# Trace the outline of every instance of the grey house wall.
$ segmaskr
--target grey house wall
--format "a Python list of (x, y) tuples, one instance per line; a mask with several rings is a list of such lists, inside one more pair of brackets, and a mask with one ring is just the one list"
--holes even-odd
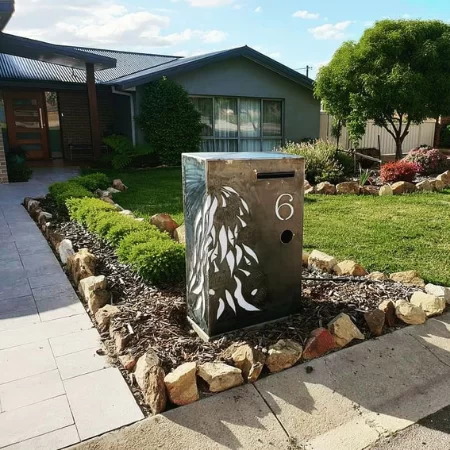
[[(211, 64), (203, 68), (172, 77), (172, 79), (181, 84), (190, 95), (203, 95), (249, 97), (284, 99), (284, 131), (286, 140), (297, 142), (304, 138), (318, 138), (320, 133), (320, 102), (314, 98), (312, 91), (244, 57)], [(136, 88), (136, 108), (138, 111), (142, 94), (143, 85)], [(137, 130), (137, 136), (138, 142), (142, 143), (144, 139), (141, 131)]]

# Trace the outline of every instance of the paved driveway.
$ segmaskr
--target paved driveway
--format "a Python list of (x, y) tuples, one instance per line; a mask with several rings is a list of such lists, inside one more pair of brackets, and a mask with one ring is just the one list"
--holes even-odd
[(36, 169), (34, 179), (28, 183), (0, 185), (0, 448), (6, 447), (10, 450), (27, 449), (59, 449), (141, 419), (143, 416), (119, 370), (110, 366), (105, 356), (98, 355), (96, 351), (100, 346), (100, 337), (57, 260), (40, 231), (20, 203), (24, 197), (45, 195), (49, 183), (69, 178), (76, 174), (76, 169)]

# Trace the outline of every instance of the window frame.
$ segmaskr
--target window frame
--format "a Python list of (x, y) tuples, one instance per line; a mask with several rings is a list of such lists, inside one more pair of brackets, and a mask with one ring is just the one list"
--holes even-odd
[[(237, 141), (238, 152), (241, 152), (241, 141), (259, 141), (259, 152), (263, 152), (263, 141), (275, 140), (280, 141), (283, 146), (285, 142), (285, 102), (283, 98), (257, 97), (246, 96), (212, 95), (198, 95), (194, 94), (188, 96), (191, 98), (207, 98), (212, 99), (212, 136), (202, 136), (202, 140), (206, 140), (213, 141), (214, 145), (213, 146), (215, 153), (217, 150), (216, 141), (225, 140), (233, 140)], [(215, 136), (215, 122), (216, 116), (215, 112), (216, 108), (216, 98), (228, 98), (237, 100), (237, 117), (238, 133), (237, 137), (219, 137)], [(241, 99), (259, 100), (260, 104), (260, 120), (259, 122), (260, 136), (246, 137), (241, 135), (241, 124), (240, 103)], [(281, 103), (281, 135), (275, 136), (265, 136), (263, 131), (264, 117), (264, 101), (277, 101)]]

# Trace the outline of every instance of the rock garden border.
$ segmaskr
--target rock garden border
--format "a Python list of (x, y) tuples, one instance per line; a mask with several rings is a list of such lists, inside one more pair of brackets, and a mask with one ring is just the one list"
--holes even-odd
[(390, 184), (385, 184), (381, 186), (367, 185), (361, 186), (358, 181), (347, 181), (334, 185), (327, 181), (318, 184), (314, 187), (306, 180), (304, 186), (305, 194), (340, 195), (344, 194), (351, 195), (378, 195), (382, 196), (391, 195), (399, 195), (420, 192), (438, 192), (450, 186), (450, 170), (447, 170), (433, 179), (427, 179), (414, 183), (400, 181)]
[[(302, 255), (305, 277), (303, 293), (305, 298), (305, 310), (303, 314), (253, 329), (241, 330), (206, 344), (188, 328), (182, 296), (176, 293), (171, 298), (152, 286), (146, 288), (145, 295), (161, 296), (161, 308), (166, 308), (165, 320), (172, 320), (185, 325), (178, 327), (179, 335), (171, 337), (170, 345), (179, 345), (178, 352), (182, 354), (178, 359), (171, 354), (170, 362), (150, 345), (138, 345), (143, 338), (137, 323), (148, 318), (146, 311), (127, 307), (135, 300), (130, 298), (129, 303), (114, 302), (114, 290), (124, 290), (107, 281), (114, 278), (115, 262), (106, 270), (95, 253), (99, 247), (109, 247), (78, 224), (56, 224), (52, 212), (43, 210), (45, 202), (26, 197), (24, 205), (47, 238), (76, 289), (94, 324), (100, 331), (110, 358), (118, 364), (145, 413), (158, 414), (171, 407), (189, 404), (210, 393), (220, 392), (247, 382), (252, 383), (260, 377), (283, 370), (369, 338), (374, 338), (402, 326), (423, 323), (430, 317), (442, 314), (450, 300), (449, 287), (426, 284), (416, 271), (408, 271), (387, 275), (380, 272), (367, 273), (364, 267), (353, 261), (338, 261), (333, 257), (317, 250)], [(151, 222), (179, 241), (183, 241), (184, 231), (166, 213), (151, 217)], [(121, 214), (134, 217), (131, 211), (124, 210), (111, 199), (111, 193), (127, 189), (120, 180), (114, 180), (112, 187), (97, 193), (104, 201), (113, 204)], [(73, 244), (70, 238), (74, 228), (83, 233), (86, 239)], [(136, 354), (129, 347), (130, 342), (138, 342)], [(117, 320), (125, 311), (126, 322)], [(133, 280), (137, 284), (143, 282), (137, 275)], [(122, 271), (116, 277), (121, 282)], [(306, 371), (311, 369), (306, 363)]]

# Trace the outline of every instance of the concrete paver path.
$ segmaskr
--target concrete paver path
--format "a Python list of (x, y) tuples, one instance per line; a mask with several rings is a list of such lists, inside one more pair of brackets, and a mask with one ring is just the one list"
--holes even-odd
[(28, 449), (56, 450), (142, 419), (143, 415), (118, 369), (110, 367), (105, 356), (98, 355), (96, 351), (100, 346), (100, 338), (61, 267), (38, 228), (20, 203), (25, 196), (37, 196), (46, 194), (48, 184), (75, 175), (76, 171), (60, 169), (56, 171), (37, 169), (35, 179), (27, 183), (0, 185), (0, 448), (9, 450)]

